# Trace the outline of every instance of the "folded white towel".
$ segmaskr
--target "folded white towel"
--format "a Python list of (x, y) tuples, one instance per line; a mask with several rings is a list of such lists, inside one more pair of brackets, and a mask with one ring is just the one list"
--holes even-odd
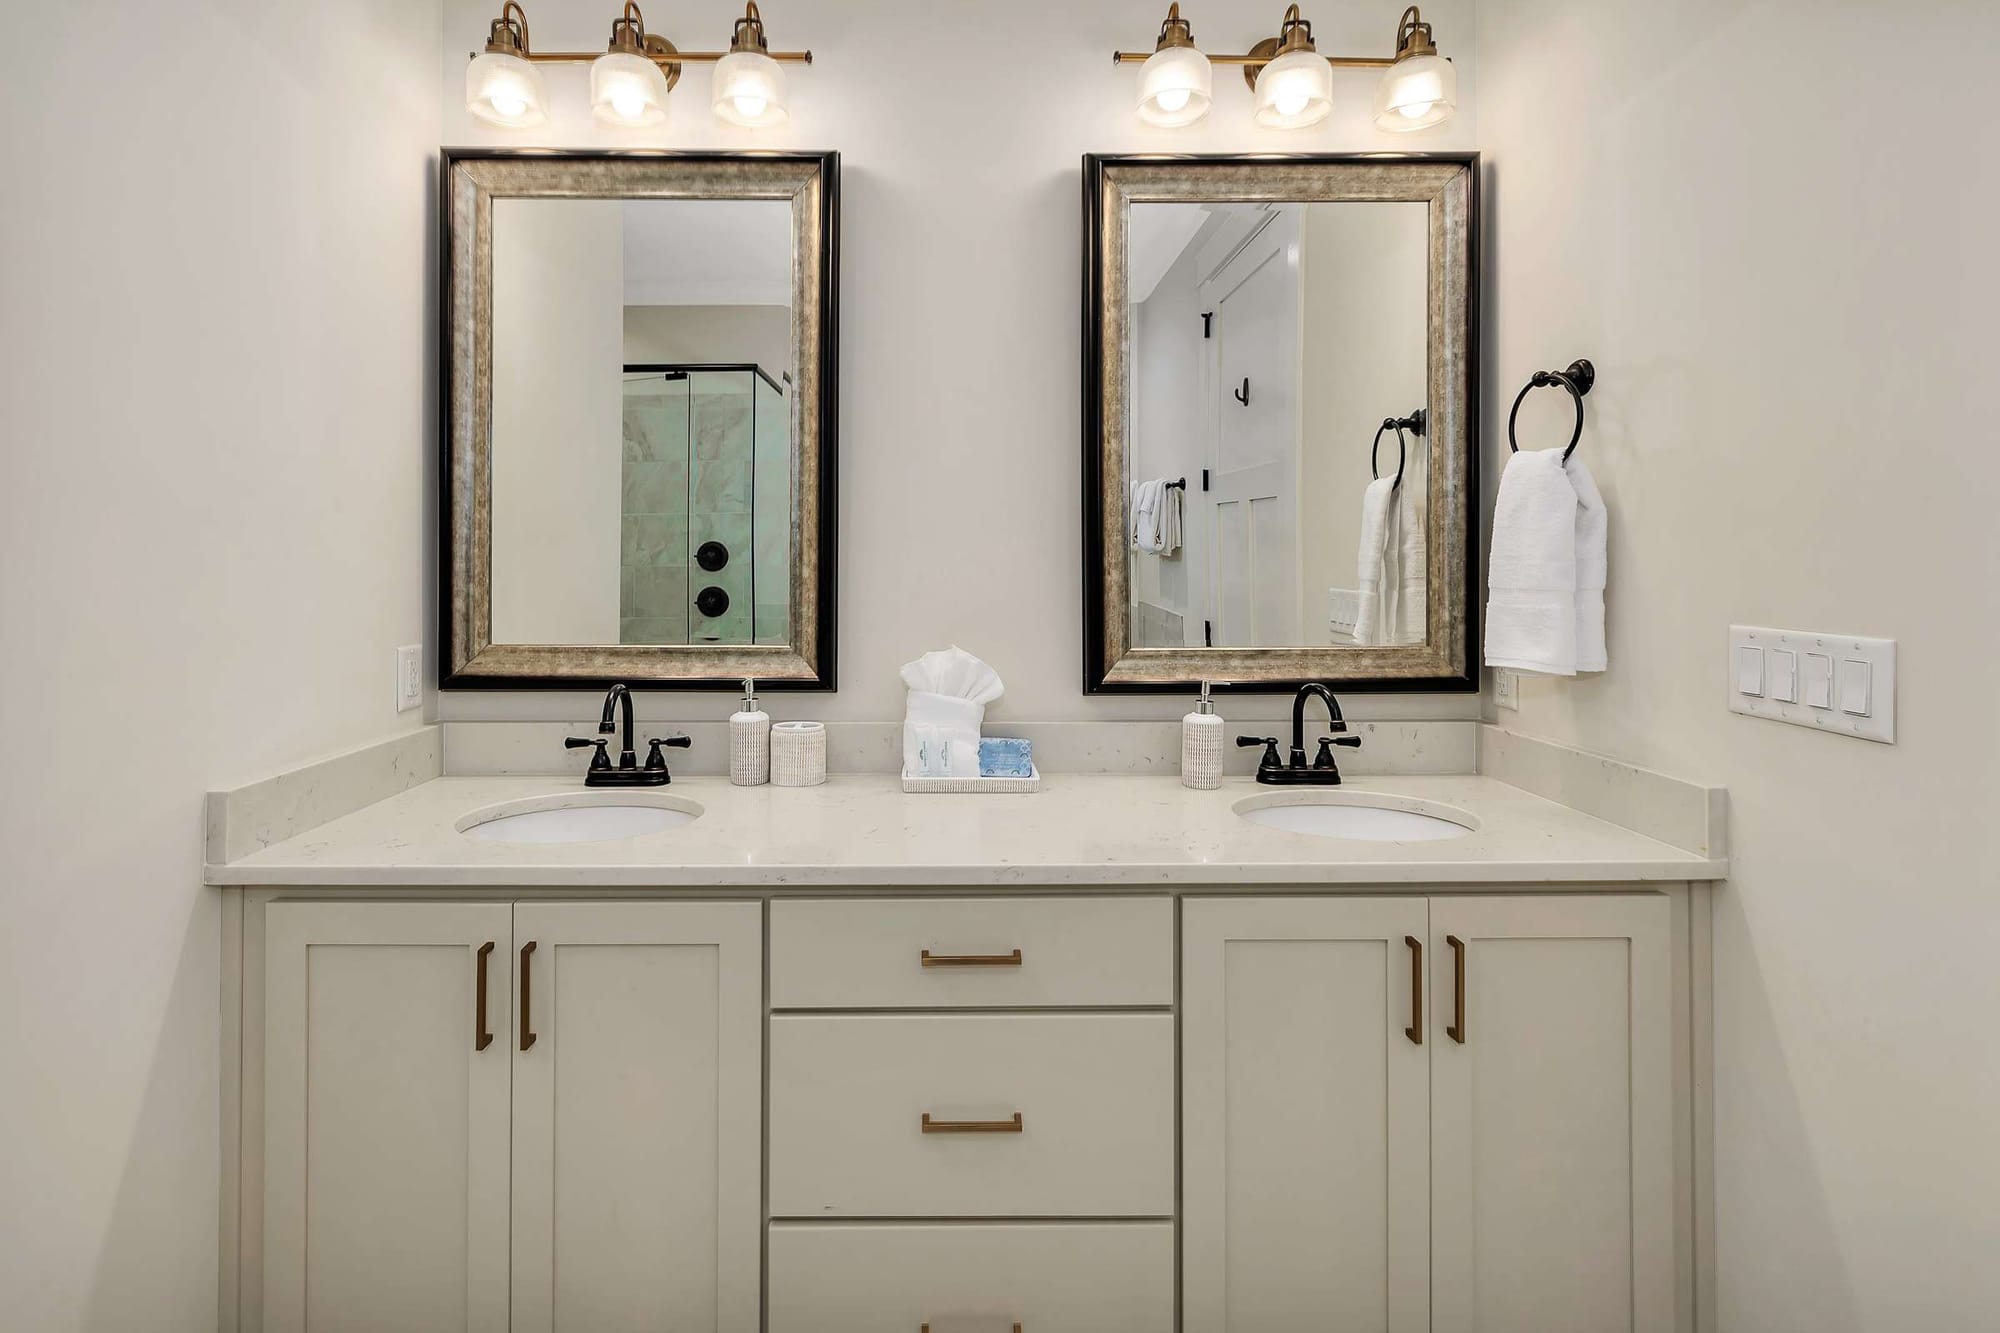
[(1485, 631), (1485, 659), (1488, 665), (1541, 674), (1571, 676), (1577, 672), (1578, 494), (1562, 465), (1560, 450), (1514, 452), (1503, 473), (1495, 510)]
[(1359, 613), (1360, 594), (1358, 590), (1329, 588), (1327, 592), (1327, 614), (1329, 630), (1329, 641), (1337, 643), (1354, 643)]
[(1396, 623), (1394, 599), (1398, 586), (1399, 545), (1395, 530), (1395, 482), (1393, 476), (1376, 479), (1365, 488), (1362, 503), (1361, 533), (1357, 555), (1358, 604), (1354, 632), (1355, 643), (1373, 645), (1392, 642)]
[(1608, 517), (1604, 502), (1592, 476), (1579, 457), (1573, 455), (1564, 468), (1577, 497), (1576, 542), (1577, 576), (1575, 598), (1576, 626), (1576, 669), (1580, 672), (1603, 672), (1607, 667), (1604, 594), (1607, 580)]

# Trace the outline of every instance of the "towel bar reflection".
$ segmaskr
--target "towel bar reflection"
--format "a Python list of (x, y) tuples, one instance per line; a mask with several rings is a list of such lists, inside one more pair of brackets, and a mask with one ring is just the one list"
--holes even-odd
[(1571, 438), (1562, 453), (1562, 461), (1567, 462), (1580, 440), (1584, 424), (1583, 397), (1591, 392), (1595, 381), (1594, 365), (1586, 359), (1576, 359), (1563, 371), (1535, 371), (1514, 401), (1507, 424), (1510, 451), (1519, 452), (1516, 423), (1521, 405), (1531, 391), (1539, 387), (1557, 386), (1566, 389), (1572, 398), (1575, 414), (1575, 422)]

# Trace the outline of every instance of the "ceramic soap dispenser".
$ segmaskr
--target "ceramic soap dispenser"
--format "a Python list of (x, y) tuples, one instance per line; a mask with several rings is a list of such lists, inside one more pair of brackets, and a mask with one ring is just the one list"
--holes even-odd
[(1227, 682), (1202, 681), (1196, 710), (1183, 717), (1181, 777), (1183, 786), (1198, 790), (1215, 790), (1221, 785), (1225, 722), (1216, 712), (1210, 693), (1214, 686), (1226, 686)]
[(733, 785), (746, 786), (764, 785), (770, 778), (770, 755), (771, 717), (760, 708), (754, 692), (754, 680), (746, 677), (743, 681), (744, 692), (740, 709), (730, 717), (730, 776)]

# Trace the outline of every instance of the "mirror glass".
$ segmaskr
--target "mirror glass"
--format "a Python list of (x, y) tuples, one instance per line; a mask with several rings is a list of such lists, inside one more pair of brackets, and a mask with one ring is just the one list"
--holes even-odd
[(793, 205), (788, 199), (621, 199), (497, 197), (492, 201), (491, 638), (498, 645), (781, 645), (790, 643), (794, 523)]
[(1132, 648), (1310, 648), (1423, 644), (1427, 631), (1428, 442), (1411, 423), (1428, 416), (1429, 204), (1420, 201), (1134, 202), (1130, 206), (1125, 279), (1129, 332), (1126, 484), (1129, 489), (1129, 629)]

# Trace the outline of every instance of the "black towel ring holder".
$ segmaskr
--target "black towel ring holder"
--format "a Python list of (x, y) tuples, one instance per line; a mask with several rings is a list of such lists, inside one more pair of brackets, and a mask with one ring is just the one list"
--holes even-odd
[(1594, 387), (1595, 373), (1592, 363), (1585, 359), (1577, 359), (1564, 371), (1536, 371), (1515, 399), (1508, 420), (1509, 451), (1519, 452), (1516, 423), (1521, 404), (1532, 390), (1539, 387), (1559, 386), (1569, 391), (1575, 411), (1575, 423), (1572, 436), (1562, 453), (1562, 461), (1567, 463), (1580, 440), (1584, 425), (1583, 398)]
[(1395, 484), (1400, 485), (1405, 469), (1407, 454), (1406, 430), (1421, 438), (1425, 437), (1427, 426), (1427, 409), (1419, 409), (1408, 417), (1402, 418), (1389, 417), (1384, 419), (1371, 444), (1371, 477), (1379, 480), (1378, 451), (1382, 434), (1392, 429), (1397, 432), (1399, 451)]

